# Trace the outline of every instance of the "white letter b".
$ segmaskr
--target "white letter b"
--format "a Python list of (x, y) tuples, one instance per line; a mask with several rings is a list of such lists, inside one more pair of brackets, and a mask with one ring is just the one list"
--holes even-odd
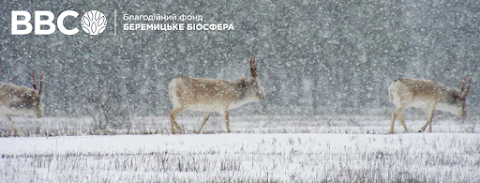
[[(31, 14), (29, 12), (25, 11), (12, 11), (12, 35), (25, 35), (31, 33), (31, 32), (33, 28), (31, 24), (29, 22), (31, 18)], [(26, 29), (24, 30), (20, 30), (18, 29), (18, 25), (25, 25), (26, 27)], [(18, 16), (22, 16), (26, 18), (23, 20), (18, 20)]]
[[(54, 15), (52, 12), (48, 11), (35, 11), (35, 34), (40, 35), (48, 35), (54, 33), (56, 28), (54, 24), (52, 23), (54, 19)], [(44, 30), (41, 29), (41, 25), (45, 25), (49, 26), (49, 28)], [(42, 15), (47, 17), (47, 20), (41, 20)]]

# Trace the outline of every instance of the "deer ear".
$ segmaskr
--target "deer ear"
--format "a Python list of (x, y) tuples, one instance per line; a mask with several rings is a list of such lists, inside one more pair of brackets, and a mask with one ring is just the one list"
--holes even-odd
[(453, 99), (455, 99), (459, 98), (459, 95), (456, 93), (452, 93), (452, 95), (451, 95)]
[(29, 93), (29, 97), (33, 98), (35, 96), (36, 92), (37, 91), (33, 90), (29, 92), (27, 93)]
[(243, 80), (240, 80), (239, 86), (242, 88), (245, 88), (246, 86), (245, 80), (241, 79)]

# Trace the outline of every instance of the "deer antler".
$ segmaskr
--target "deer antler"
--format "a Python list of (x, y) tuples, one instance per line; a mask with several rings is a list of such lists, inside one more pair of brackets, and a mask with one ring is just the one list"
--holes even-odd
[(40, 78), (40, 83), (39, 96), (42, 92), (43, 88), (43, 77), (44, 73), (43, 70)]
[(32, 75), (33, 81), (33, 86), (34, 90), (37, 90), (35, 78), (35, 71), (33, 71), (33, 77)]
[[(41, 94), (43, 89), (43, 77), (44, 73), (43, 71), (40, 77), (40, 87), (38, 91), (38, 93)], [(37, 87), (35, 79), (35, 71), (33, 71), (33, 76), (32, 74), (33, 82), (33, 86), (34, 90), (36, 90), (37, 92)]]
[[(462, 96), (464, 98), (466, 98), (470, 90), (471, 84), (473, 78), (471, 78), (469, 82), (469, 84), (466, 91)], [(462, 87), (462, 92), (463, 90), (463, 85)]]
[(255, 63), (255, 57), (256, 55), (252, 56), (251, 55), (250, 61), (250, 65), (251, 69), (252, 77), (257, 78), (258, 75), (257, 70)]
[(461, 88), (460, 94), (461, 93), (463, 93), (464, 89), (464, 84), (467, 76), (465, 76), (462, 83)]

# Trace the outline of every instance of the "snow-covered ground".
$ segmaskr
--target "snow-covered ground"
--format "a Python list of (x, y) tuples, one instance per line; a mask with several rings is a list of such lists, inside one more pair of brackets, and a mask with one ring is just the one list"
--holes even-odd
[(330, 181), (363, 182), (410, 182), (414, 181), (427, 182), (480, 182), (480, 135), (470, 133), (418, 133), (389, 135), (373, 134), (317, 134), (313, 133), (253, 134), (233, 134), (139, 135), (94, 136), (77, 136), (18, 138), (0, 138), (0, 152), (2, 156), (0, 163), (0, 182), (65, 182), (69, 181), (84, 182), (206, 182), (251, 182), (298, 182), (302, 181), (313, 182)]
[[(88, 119), (76, 119), (86, 123), (83, 127), (73, 119), (49, 118), (29, 124), (20, 122), (19, 128), (27, 129), (36, 127), (46, 131), (65, 127), (81, 136), (43, 136), (33, 133), (32, 137), (0, 138), (0, 182), (179, 182), (364, 182), (480, 182), (480, 134), (476, 133), (466, 133), (464, 128), (472, 128), (450, 120), (439, 120), (433, 127), (434, 133), (404, 133), (400, 124), (395, 125), (397, 134), (388, 135), (389, 119), (372, 117), (342, 118), (285, 117), (269, 118), (264, 116), (232, 118), (231, 127), (235, 133), (228, 134), (224, 133), (225, 125), (218, 115), (204, 128), (208, 134), (191, 134), (198, 126), (198, 118), (183, 117), (179, 120), (188, 134), (176, 135), (169, 135), (169, 125), (165, 118), (136, 118), (133, 129), (135, 135), (83, 135), (81, 128), (89, 129)], [(415, 131), (425, 122), (421, 120), (408, 120), (407, 125), (411, 131)], [(146, 131), (157, 126), (156, 134), (141, 135), (141, 130)], [(63, 125), (59, 121), (71, 121)]]

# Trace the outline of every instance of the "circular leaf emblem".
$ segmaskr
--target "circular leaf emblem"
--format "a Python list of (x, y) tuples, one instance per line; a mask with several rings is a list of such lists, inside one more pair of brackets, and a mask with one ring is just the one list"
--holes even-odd
[(86, 13), (82, 16), (81, 23), (82, 29), (87, 33), (91, 35), (97, 35), (105, 30), (107, 23), (105, 15), (101, 12), (96, 10), (91, 10)]

